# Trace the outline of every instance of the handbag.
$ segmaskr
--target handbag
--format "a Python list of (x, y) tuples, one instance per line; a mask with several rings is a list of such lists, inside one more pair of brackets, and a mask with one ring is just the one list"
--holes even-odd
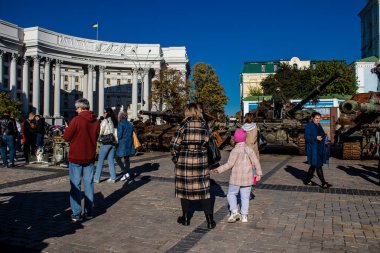
[(103, 135), (100, 136), (99, 141), (101, 144), (106, 145), (110, 145), (114, 144), (115, 140), (114, 142), (114, 136), (112, 132), (111, 134)]
[(215, 139), (211, 131), (209, 131), (209, 140), (207, 148), (208, 160), (208, 165), (211, 166), (215, 165), (217, 163), (221, 160), (221, 154), (216, 144)]
[(136, 150), (141, 147), (141, 144), (135, 132), (133, 130), (132, 135), (133, 139), (133, 143), (135, 150)]
[(257, 135), (258, 141), (258, 145), (259, 149), (263, 149), (267, 144), (267, 141), (260, 130), (259, 129)]

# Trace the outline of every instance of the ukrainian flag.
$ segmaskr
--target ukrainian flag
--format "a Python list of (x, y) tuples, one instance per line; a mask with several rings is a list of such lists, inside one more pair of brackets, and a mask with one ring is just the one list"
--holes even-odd
[(98, 23), (96, 23), (92, 25), (92, 28), (98, 28)]

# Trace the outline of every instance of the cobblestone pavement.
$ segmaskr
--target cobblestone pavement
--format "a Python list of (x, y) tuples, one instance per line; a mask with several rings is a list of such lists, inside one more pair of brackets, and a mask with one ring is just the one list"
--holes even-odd
[[(327, 190), (316, 187), (305, 187), (302, 182), (308, 168), (303, 156), (262, 154), (261, 159), (264, 177), (254, 190), (254, 198), (250, 203), (249, 222), (245, 224), (238, 222), (234, 224), (227, 223), (228, 208), (226, 196), (229, 176), (229, 171), (222, 174), (212, 174), (212, 188), (216, 225), (212, 231), (207, 229), (203, 213), (197, 209), (189, 227), (177, 225), (176, 220), (181, 213), (179, 201), (174, 198), (174, 187), (173, 166), (168, 153), (158, 152), (150, 152), (132, 158), (132, 167), (137, 176), (133, 181), (110, 184), (105, 181), (109, 175), (106, 167), (103, 173), (102, 182), (95, 185), (95, 218), (79, 223), (72, 223), (70, 219), (68, 168), (48, 167), (35, 164), (26, 167), (20, 166), (10, 169), (0, 168), (0, 252), (197, 252), (380, 252), (380, 192), (377, 183), (377, 162), (372, 160), (358, 161), (344, 161), (332, 158), (329, 165), (324, 166), (325, 177), (334, 187)], [(223, 153), (223, 160), (227, 159), (229, 153)]]

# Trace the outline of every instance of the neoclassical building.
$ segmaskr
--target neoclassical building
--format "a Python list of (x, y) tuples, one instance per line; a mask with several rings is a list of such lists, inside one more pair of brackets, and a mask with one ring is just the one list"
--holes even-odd
[(138, 109), (149, 110), (156, 110), (155, 106), (149, 101), (152, 81), (160, 69), (168, 67), (180, 70), (185, 79), (188, 72), (188, 59), (185, 47), (162, 47), (158, 44), (141, 44), (121, 43), (93, 40), (62, 34), (39, 27), (23, 28), (0, 19), (0, 89), (9, 92), (13, 98), (18, 98), (23, 102), (22, 111), (26, 113), (32, 111), (45, 116), (63, 117), (70, 118), (75, 115), (74, 101), (82, 97), (89, 99), (91, 109), (98, 115), (102, 115), (105, 107), (117, 107), (122, 106), (127, 110), (132, 119), (138, 118)]

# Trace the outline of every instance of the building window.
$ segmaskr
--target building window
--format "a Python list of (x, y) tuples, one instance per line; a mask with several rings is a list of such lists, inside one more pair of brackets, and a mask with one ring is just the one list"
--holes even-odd
[(127, 83), (130, 84), (131, 84), (131, 79), (128, 79)]
[(69, 69), (65, 68), (65, 72), (68, 72), (68, 70)]
[(75, 85), (75, 90), (78, 91), (79, 90), (79, 86), (77, 85)]
[(298, 65), (295, 63), (294, 65), (293, 63), (293, 68), (296, 69), (298, 69)]
[(75, 76), (75, 82), (77, 82), (78, 84), (79, 80), (79, 76)]
[(108, 75), (110, 75), (110, 72), (105, 73)]
[(277, 72), (278, 70), (278, 65), (276, 64), (274, 64), (274, 72)]
[(110, 78), (107, 78), (106, 82), (108, 86), (109, 85), (111, 84)]
[(66, 81), (68, 81), (68, 76), (66, 74), (64, 77), (64, 81), (68, 82)]
[(117, 79), (117, 85), (120, 85), (121, 83), (121, 79)]
[(117, 75), (121, 75), (121, 73), (117, 73)]
[(261, 71), (264, 72), (266, 71), (266, 67), (265, 64), (262, 64), (261, 67)]
[(77, 70), (76, 68), (76, 72), (79, 72), (78, 68)]
[(138, 78), (138, 83), (142, 83), (140, 78), (139, 80)]
[(68, 90), (68, 85), (66, 83), (64, 86), (64, 90)]
[(312, 69), (316, 69), (316, 63), (312, 63)]

